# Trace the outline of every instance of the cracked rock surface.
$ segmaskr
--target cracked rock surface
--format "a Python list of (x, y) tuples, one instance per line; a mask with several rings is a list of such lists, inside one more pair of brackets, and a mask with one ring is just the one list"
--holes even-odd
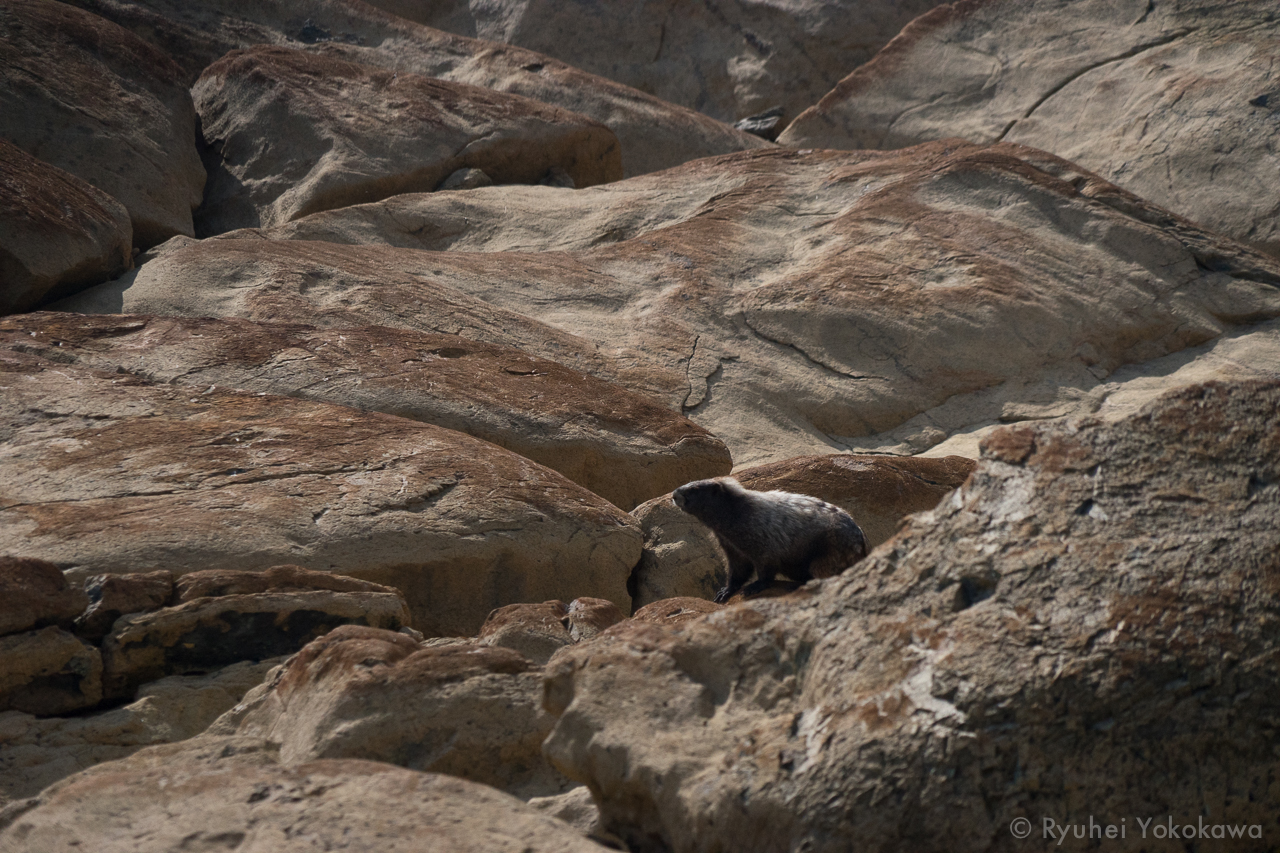
[(786, 145), (843, 148), (894, 148), (946, 137), (962, 137), (973, 142), (1008, 141), (1041, 148), (1075, 162), (1134, 193), (1222, 233), (1280, 255), (1280, 206), (1273, 190), (1280, 159), (1274, 140), (1280, 121), (1280, 81), (1275, 62), (1280, 13), (1274, 5), (1243, 0), (988, 0), (945, 4), (915, 20), (869, 63), (857, 69), (784, 131), (778, 140)]
[(559, 718), (545, 748), (554, 766), (589, 786), (601, 808), (603, 825), (637, 850), (832, 850), (1014, 851), (1025, 848), (1008, 830), (1017, 817), (1078, 825), (1092, 815), (1203, 816), (1206, 824), (1256, 825), (1274, 838), (1279, 625), (1275, 591), (1280, 574), (1280, 381), (1194, 385), (1163, 396), (1116, 424), (1081, 419), (1062, 425), (1010, 427), (989, 436), (982, 461), (967, 483), (934, 511), (913, 516), (899, 535), (847, 572), (788, 597), (733, 606), (673, 628), (631, 621), (586, 645), (559, 652), (547, 669), (546, 704)]
[(631, 517), (549, 469), (471, 436), (393, 416), (306, 401), (229, 390), (150, 385), (132, 375), (88, 369), (6, 349), (0, 357), (0, 417), (8, 426), (0, 446), (5, 481), (0, 510), (0, 550), (17, 555), (38, 555), (64, 568), (75, 583), (104, 572), (142, 571), (159, 565), (177, 574), (213, 568), (261, 569), (285, 562), (380, 583), (403, 590), (416, 626), (432, 633), (471, 633), (494, 607), (515, 601), (572, 598), (583, 592), (629, 605), (625, 581), (640, 554), (640, 533)]

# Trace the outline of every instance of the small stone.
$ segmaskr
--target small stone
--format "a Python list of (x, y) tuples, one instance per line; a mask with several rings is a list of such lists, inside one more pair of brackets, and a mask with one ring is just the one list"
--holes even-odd
[(483, 170), (475, 168), (463, 168), (455, 171), (451, 174), (437, 187), (437, 191), (474, 189), (475, 188), (493, 186), (493, 181)]

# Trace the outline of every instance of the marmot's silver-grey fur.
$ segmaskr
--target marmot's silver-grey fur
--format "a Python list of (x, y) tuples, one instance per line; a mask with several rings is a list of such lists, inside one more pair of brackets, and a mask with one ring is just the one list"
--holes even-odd
[[(845, 510), (813, 497), (781, 491), (762, 492), (747, 489), (731, 476), (691, 482), (674, 490), (673, 499), (678, 507), (703, 522), (712, 530), (729, 560), (728, 583), (715, 595), (715, 601), (723, 603), (740, 590), (749, 595), (768, 587), (778, 573), (801, 583), (817, 578), (832, 577), (866, 556), (867, 546), (863, 531)], [(753, 571), (759, 580), (742, 590)]]

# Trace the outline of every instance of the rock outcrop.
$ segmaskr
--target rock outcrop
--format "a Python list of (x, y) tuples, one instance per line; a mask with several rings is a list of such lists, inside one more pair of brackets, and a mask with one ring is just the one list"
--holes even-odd
[(0, 138), (0, 315), (29, 310), (40, 304), (121, 275), (132, 266), (132, 228), (127, 210), (120, 203), (78, 177), (34, 158)]
[(589, 646), (562, 651), (548, 667), (547, 705), (559, 718), (545, 749), (553, 765), (592, 788), (606, 827), (640, 850), (752, 849), (985, 851), (1021, 849), (1015, 819), (1028, 819), (1037, 843), (1050, 843), (1043, 826), (1113, 822), (1141, 820), (1237, 828), (1243, 849), (1263, 850), (1276, 831), (1273, 746), (1280, 721), (1272, 697), (1280, 687), (1280, 625), (1273, 593), (1280, 574), (1280, 382), (1208, 383), (1165, 395), (1116, 425), (1088, 419), (1064, 425), (1009, 427), (988, 437), (983, 460), (964, 486), (934, 511), (913, 516), (900, 534), (852, 570), (782, 600), (750, 602), (671, 628), (635, 623), (613, 629)]
[(779, 140), (786, 145), (854, 149), (899, 147), (955, 135), (979, 143), (1003, 141), (1038, 147), (1070, 160), (1148, 200), (1234, 238), (1280, 255), (1280, 216), (1272, 189), (1280, 158), (1272, 142), (1280, 103), (1274, 57), (1280, 22), (1275, 9), (1243, 0), (1210, 3), (1205, 0), (1078, 2), (1071, 0), (987, 0), (945, 4), (915, 20), (871, 61), (856, 70), (785, 130)]
[[(192, 211), (201, 201), (205, 173), (196, 150), (196, 117), (181, 69), (163, 52), (116, 24), (53, 0), (11, 0), (0, 13), (0, 136), (38, 159), (73, 174), (120, 202), (130, 213), (133, 243), (145, 248), (177, 234), (193, 234)], [(78, 214), (92, 217), (92, 207)]]
[(585, 187), (622, 178), (622, 162), (617, 138), (603, 125), (579, 115), (524, 98), (474, 86), (366, 66), (302, 50), (263, 46), (231, 52), (204, 70), (192, 89), (205, 143), (211, 148), (209, 186), (196, 223), (202, 236), (242, 227), (280, 224), (313, 212), (373, 201), (405, 192), (432, 191), (458, 169), (477, 168), (496, 184), (538, 184), (557, 169), (570, 177), (572, 186)]
[(105, 371), (123, 370), (152, 382), (185, 384), (203, 391), (212, 385), (311, 399), (400, 416), (464, 432), (506, 448), (553, 469), (625, 510), (689, 481), (728, 473), (733, 463), (723, 443), (692, 422), (639, 395), (546, 358), (452, 334), (430, 334), (379, 326), (318, 329), (309, 326), (225, 319), (106, 315), (88, 316), (43, 312), (0, 320), (0, 346)]
[(33, 355), (6, 349), (0, 352), (0, 418), (11, 425), (0, 444), (5, 473), (4, 503), (0, 507), (0, 552), (44, 558), (66, 569), (73, 582), (98, 574), (147, 571), (160, 566), (177, 574), (222, 567), (257, 570), (288, 562), (402, 589), (417, 627), (430, 633), (472, 633), (494, 607), (519, 601), (594, 595), (629, 606), (625, 581), (640, 555), (640, 533), (631, 517), (554, 472), (479, 439), (406, 419), (288, 398), (209, 388), (200, 391), (180, 385), (152, 386), (135, 377), (40, 359)]

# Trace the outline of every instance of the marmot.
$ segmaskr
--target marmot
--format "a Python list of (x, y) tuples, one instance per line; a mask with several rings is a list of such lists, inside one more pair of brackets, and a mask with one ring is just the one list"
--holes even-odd
[(729, 561), (728, 581), (713, 600), (722, 604), (741, 589), (754, 572), (759, 580), (744, 590), (747, 595), (766, 589), (778, 573), (799, 582), (834, 576), (866, 556), (867, 546), (863, 531), (845, 510), (813, 497), (780, 491), (763, 492), (746, 489), (732, 476), (690, 482), (672, 492), (675, 505), (707, 525), (714, 533)]

